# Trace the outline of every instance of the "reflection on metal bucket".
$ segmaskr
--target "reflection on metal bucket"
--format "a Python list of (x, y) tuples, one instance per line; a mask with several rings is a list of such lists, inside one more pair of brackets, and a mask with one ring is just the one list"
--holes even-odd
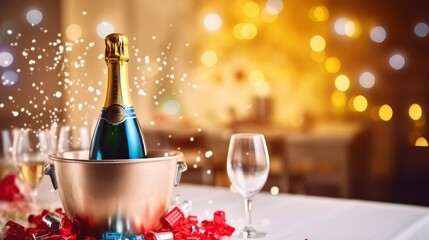
[(186, 164), (180, 161), (183, 155), (177, 151), (148, 151), (148, 158), (128, 160), (107, 160), (103, 161), (87, 160), (88, 151), (75, 151), (51, 155), (52, 164), (48, 165), (45, 173), (51, 177), (53, 184), (57, 184), (60, 197), (64, 209), (69, 217), (76, 217), (82, 222), (82, 233), (99, 238), (104, 231), (116, 231), (126, 236), (144, 233), (149, 230), (157, 230), (161, 225), (161, 218), (167, 211), (171, 201), (173, 186), (178, 183), (181, 173), (186, 170)]

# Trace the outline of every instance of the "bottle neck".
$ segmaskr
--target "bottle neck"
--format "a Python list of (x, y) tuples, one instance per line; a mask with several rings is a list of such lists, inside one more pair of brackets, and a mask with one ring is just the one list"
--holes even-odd
[(129, 89), (128, 72), (128, 63), (125, 61), (119, 61), (115, 62), (107, 62), (107, 89), (106, 98), (104, 104), (104, 108), (108, 108), (110, 106), (115, 104), (120, 105), (123, 107), (131, 107), (133, 106), (131, 98)]

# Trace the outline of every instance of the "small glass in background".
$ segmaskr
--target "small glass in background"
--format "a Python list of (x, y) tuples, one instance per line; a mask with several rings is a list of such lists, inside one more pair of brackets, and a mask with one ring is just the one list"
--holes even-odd
[(11, 136), (12, 138), (11, 131), (9, 130), (2, 130), (1, 133), (1, 137), (2, 149), (0, 157), (0, 180), (12, 171), (12, 143)]
[(85, 126), (70, 126), (66, 125), (61, 127), (59, 133), (58, 144), (58, 148), (57, 152), (62, 152), (78, 150), (89, 150), (90, 144), (90, 136), (89, 127)]
[(43, 171), (45, 164), (48, 159), (49, 148), (48, 141), (48, 134), (44, 131), (34, 131), (26, 129), (20, 129), (15, 135), (13, 142), (13, 150), (12, 157), (18, 172), (19, 177), (30, 189), (31, 202), (36, 206), (37, 200), (37, 188), (43, 177), (44, 176)]

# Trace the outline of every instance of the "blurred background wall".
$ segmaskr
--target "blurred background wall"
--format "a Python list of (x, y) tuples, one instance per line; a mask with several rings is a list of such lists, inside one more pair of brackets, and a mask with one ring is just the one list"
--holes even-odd
[[(426, 189), (429, 179), (427, 118), (429, 37), (428, 33), (429, 7), (425, 0), (340, 1), (334, 0), (289, 1), (273, 0), (195, 1), (191, 0), (131, 1), (30, 1), (20, 0), (9, 2), (3, 0), (0, 12), (0, 127), (7, 130), (15, 127), (48, 128), (53, 121), (76, 129), (82, 126), (90, 128), (100, 112), (105, 90), (104, 36), (112, 32), (122, 32), (130, 37), (130, 84), (137, 113), (151, 147), (178, 148), (186, 152), (191, 169), (188, 181), (208, 184), (227, 185), (223, 169), (229, 133), (241, 131), (257, 131), (266, 134), (271, 150), (273, 163), (272, 178), (265, 190), (338, 196), (429, 205), (429, 194)], [(348, 182), (352, 192), (342, 196), (340, 184)], [(322, 176), (340, 175), (345, 171), (348, 177), (336, 179)], [(351, 163), (343, 167), (342, 162)]]

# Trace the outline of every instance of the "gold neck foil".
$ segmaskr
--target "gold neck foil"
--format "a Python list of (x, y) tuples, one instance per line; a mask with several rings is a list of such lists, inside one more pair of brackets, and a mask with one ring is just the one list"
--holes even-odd
[(106, 35), (105, 42), (105, 58), (106, 62), (128, 61), (129, 61), (128, 46), (128, 39), (125, 35), (118, 33), (114, 33), (107, 36)]
[(128, 38), (122, 34), (115, 33), (107, 36), (105, 40), (106, 45), (105, 52), (105, 58), (107, 65), (107, 87), (106, 98), (104, 104), (104, 108), (107, 108), (112, 105), (116, 104), (120, 105), (124, 107), (133, 107), (129, 89), (128, 72), (128, 63), (129, 59), (128, 50)]

